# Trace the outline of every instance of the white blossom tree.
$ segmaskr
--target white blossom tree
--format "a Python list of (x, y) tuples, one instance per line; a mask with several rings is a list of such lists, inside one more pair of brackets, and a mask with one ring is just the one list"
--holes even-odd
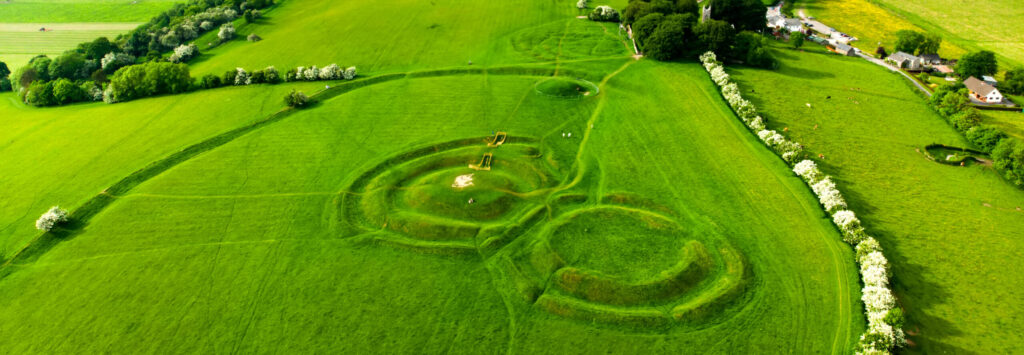
[(247, 85), (251, 84), (252, 79), (250, 74), (244, 69), (239, 67), (240, 68), (236, 68), (236, 75), (234, 81), (234, 85)]
[(67, 221), (67, 216), (68, 214), (66, 210), (62, 209), (58, 206), (54, 206), (38, 218), (35, 225), (38, 230), (46, 231), (50, 231), (58, 224)]
[(355, 66), (351, 66), (353, 67), (348, 67), (343, 73), (343, 79), (347, 80), (351, 80), (357, 76), (357, 70)]
[(587, 0), (580, 0), (576, 3), (576, 7), (579, 9), (586, 9), (587, 7)]
[(223, 42), (227, 41), (233, 38), (235, 34), (235, 29), (231, 23), (226, 23), (222, 25), (218, 33), (218, 38)]

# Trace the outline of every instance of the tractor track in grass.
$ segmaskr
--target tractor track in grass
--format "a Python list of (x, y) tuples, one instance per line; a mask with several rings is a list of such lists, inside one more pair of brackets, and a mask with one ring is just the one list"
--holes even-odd
[[(62, 241), (69, 239), (81, 232), (91, 219), (119, 198), (143, 183), (197, 156), (225, 145), (264, 127), (285, 119), (301, 111), (293, 108), (284, 108), (263, 118), (188, 146), (151, 163), (116, 182), (70, 212), (68, 217), (72, 222), (65, 228), (60, 228), (50, 232), (40, 233), (0, 265), (0, 280), (12, 272), (8, 266), (25, 264), (17, 261), (26, 258), (37, 257), (44, 254)], [(365, 87), (397, 80), (465, 75), (497, 75), (537, 77), (556, 76), (559, 72), (582, 76), (583, 72), (578, 72), (542, 67), (526, 67), (521, 64), (472, 68), (467, 67), (382, 74), (346, 82), (319, 91), (310, 96), (315, 104), (305, 110), (316, 108), (322, 102), (343, 94)], [(602, 85), (613, 76), (623, 70), (634, 61), (630, 61), (602, 80)], [(593, 61), (623, 59), (619, 57), (594, 58)]]

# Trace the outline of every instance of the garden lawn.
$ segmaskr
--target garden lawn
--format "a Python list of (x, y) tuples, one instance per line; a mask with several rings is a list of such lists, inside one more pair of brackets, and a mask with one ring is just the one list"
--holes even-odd
[[(538, 93), (535, 85), (549, 78), (527, 75), (438, 75), (391, 80), (346, 92), (255, 130), (186, 161), (122, 194), (79, 230), (30, 260), (17, 260), (0, 283), (0, 332), (17, 341), (4, 346), (12, 352), (153, 352), (463, 352), (467, 353), (622, 352), (662, 353), (690, 349), (722, 353), (767, 352), (848, 353), (863, 328), (853, 257), (806, 187), (733, 116), (700, 66), (616, 59), (559, 64), (560, 70), (588, 73), (602, 93), (584, 98), (557, 98)], [(718, 250), (735, 247), (753, 278), (737, 298), (707, 299), (725, 303), (706, 320), (649, 328), (618, 323), (621, 306), (606, 306), (594, 311), (608, 321), (594, 322), (554, 314), (518, 292), (503, 263), (544, 239), (545, 224), (569, 211), (587, 212), (600, 207), (628, 213), (647, 209), (693, 233), (684, 236), (707, 244), (715, 266), (724, 262)], [(538, 222), (491, 249), (480, 247), (462, 255), (447, 248), (451, 234), (430, 232), (435, 224), (476, 222), (451, 213), (475, 207), (451, 196), (450, 180), (442, 179), (437, 189), (423, 188), (447, 172), (479, 174), (478, 184), (508, 180), (515, 186), (552, 186), (512, 197), (511, 205), (538, 203), (551, 206)], [(587, 249), (616, 265), (636, 264), (608, 246), (586, 242), (566, 247)], [(394, 225), (408, 217), (425, 228), (411, 229), (373, 223), (368, 211), (383, 208)], [(463, 166), (485, 152), (494, 152), (493, 170), (475, 172)], [(488, 149), (483, 138), (498, 130), (507, 131), (509, 143)], [(398, 174), (395, 184), (361, 191), (362, 182), (388, 183), (388, 174)], [(516, 166), (533, 166), (540, 179), (509, 173)], [(390, 196), (385, 205), (349, 203), (381, 195)], [(402, 195), (425, 190), (424, 200), (403, 200)], [(651, 240), (652, 245), (677, 246), (676, 239)], [(469, 155), (451, 161), (449, 147)], [(506, 214), (486, 223), (514, 223)], [(710, 291), (709, 284), (698, 284), (693, 292)], [(426, 169), (416, 168), (417, 159), (427, 159)], [(628, 223), (628, 219), (613, 219), (608, 226)], [(366, 208), (367, 218), (352, 214)], [(726, 271), (716, 266), (712, 278)]]
[(899, 303), (908, 313), (908, 330), (914, 353), (1013, 353), (1022, 351), (1020, 329), (1024, 328), (1024, 300), (1017, 296), (1022, 290), (1024, 275), (1014, 271), (1024, 268), (1019, 252), (1024, 244), (1019, 236), (1024, 224), (1024, 192), (1003, 181), (993, 169), (979, 165), (964, 167), (943, 165), (927, 160), (921, 152), (926, 144), (937, 143), (963, 147), (969, 144), (930, 109), (906, 80), (862, 59), (781, 49), (774, 51), (781, 60), (781, 67), (773, 72), (734, 67), (729, 70), (747, 96), (765, 114), (771, 129), (788, 129), (790, 137), (805, 145), (810, 156), (824, 155), (818, 163), (826, 173), (832, 175), (868, 231), (881, 242), (892, 265), (894, 287)]

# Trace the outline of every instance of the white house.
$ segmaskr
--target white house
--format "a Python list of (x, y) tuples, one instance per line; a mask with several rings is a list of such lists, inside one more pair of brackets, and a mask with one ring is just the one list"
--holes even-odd
[(789, 32), (802, 32), (803, 28), (803, 25), (799, 19), (793, 18), (788, 18), (784, 20), (783, 28)]
[(1003, 101), (1003, 97), (997, 88), (982, 81), (972, 76), (967, 79), (963, 82), (974, 98), (986, 103), (1000, 103)]

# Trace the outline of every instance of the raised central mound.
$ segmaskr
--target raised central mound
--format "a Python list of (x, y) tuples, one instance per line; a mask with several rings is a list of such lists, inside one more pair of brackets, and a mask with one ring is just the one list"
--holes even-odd
[(597, 86), (584, 80), (573, 79), (562, 77), (553, 77), (538, 82), (535, 86), (536, 92), (548, 96), (562, 98), (578, 98), (596, 95), (599, 92)]

